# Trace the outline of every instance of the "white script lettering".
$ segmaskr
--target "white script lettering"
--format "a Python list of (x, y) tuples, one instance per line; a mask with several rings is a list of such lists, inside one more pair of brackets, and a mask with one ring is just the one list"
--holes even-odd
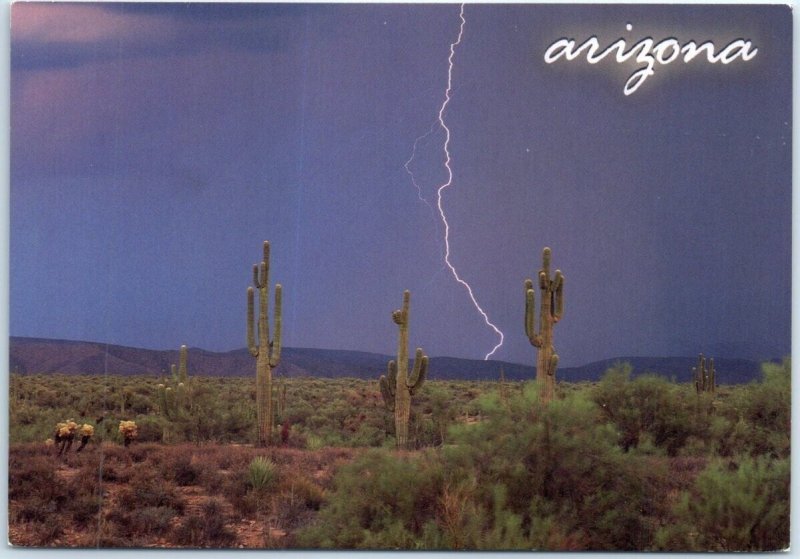
[[(752, 60), (759, 51), (750, 40), (738, 39), (734, 40), (718, 51), (713, 41), (706, 41), (699, 45), (693, 40), (682, 45), (675, 37), (666, 38), (656, 43), (652, 37), (646, 37), (629, 47), (626, 40), (621, 38), (612, 43), (602, 51), (597, 36), (591, 36), (578, 46), (576, 40), (571, 38), (562, 38), (557, 40), (548, 47), (544, 55), (544, 62), (551, 64), (562, 58), (570, 62), (584, 55), (589, 64), (596, 64), (615, 52), (614, 60), (620, 64), (632, 59), (638, 64), (645, 64), (630, 75), (624, 86), (623, 91), (626, 96), (635, 92), (649, 76), (654, 75), (656, 63), (666, 65), (681, 59), (685, 64), (694, 60), (704, 53), (707, 63), (721, 63), (725, 66), (739, 58), (744, 62)], [(628, 24), (626, 29), (631, 30), (632, 26)]]

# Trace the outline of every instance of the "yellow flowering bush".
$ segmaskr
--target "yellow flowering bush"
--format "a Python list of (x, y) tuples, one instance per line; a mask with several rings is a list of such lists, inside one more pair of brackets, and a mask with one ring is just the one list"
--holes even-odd
[(138, 437), (138, 428), (135, 421), (129, 420), (124, 420), (120, 422), (119, 431), (123, 436), (125, 440), (125, 447), (134, 439)]
[(74, 435), (78, 427), (77, 423), (71, 419), (67, 419), (65, 422), (61, 422), (57, 424), (57, 432), (59, 437), (67, 437), (71, 435)]
[(89, 437), (93, 436), (94, 432), (94, 428), (92, 425), (88, 424), (83, 424), (81, 428), (81, 435), (84, 437)]

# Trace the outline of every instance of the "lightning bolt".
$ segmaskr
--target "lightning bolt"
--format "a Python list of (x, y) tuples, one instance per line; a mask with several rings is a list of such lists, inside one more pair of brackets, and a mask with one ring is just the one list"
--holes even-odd
[(426, 204), (430, 208), (432, 213), (434, 211), (428, 200), (422, 195), (422, 188), (417, 182), (414, 174), (411, 170), (409, 166), (416, 157), (417, 147), (420, 141), (433, 134), (440, 122), (436, 119), (432, 124), (428, 132), (416, 138), (414, 142), (410, 158), (405, 162), (404, 167), (405, 171), (409, 174), (411, 180), (417, 191), (419, 200)]
[[(456, 47), (461, 43), (466, 22), (464, 15), (465, 4), (461, 3), (460, 8), (460, 23), (459, 32), (455, 42), (450, 44), (450, 53), (448, 59), (447, 85), (443, 102), (438, 112), (437, 118), (438, 124), (445, 133), (445, 139), (443, 147), (445, 158), (444, 165), (447, 172), (447, 180), (436, 189), (438, 213), (444, 226), (444, 243), (445, 247), (444, 260), (455, 280), (465, 288), (474, 306), (485, 322), (499, 337), (498, 343), (485, 355), (484, 360), (488, 360), (502, 345), (504, 340), (504, 334), (496, 325), (492, 323), (487, 314), (479, 304), (470, 285), (462, 278), (450, 260), (450, 226), (443, 205), (443, 195), (445, 190), (453, 184), (453, 174), (451, 164), (452, 159), (449, 149), (451, 135), (450, 130), (446, 124), (444, 117), (447, 107), (451, 99), (452, 87), (452, 77)], [(420, 199), (427, 203), (422, 196), (420, 187), (413, 179), (413, 175), (408, 168), (409, 160), (406, 164), (406, 169), (412, 176), (412, 180), (418, 191)], [(416, 151), (417, 142), (432, 132), (433, 127), (429, 133), (418, 138), (414, 145), (414, 154)]]

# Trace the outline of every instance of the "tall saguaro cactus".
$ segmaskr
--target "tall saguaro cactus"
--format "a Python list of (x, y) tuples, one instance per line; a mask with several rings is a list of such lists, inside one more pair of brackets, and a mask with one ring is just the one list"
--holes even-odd
[(407, 289), (404, 293), (402, 309), (395, 310), (392, 315), (393, 320), (399, 327), (397, 361), (389, 361), (387, 369), (387, 375), (382, 375), (379, 382), (382, 395), (387, 406), (395, 412), (396, 444), (398, 448), (406, 448), (408, 444), (408, 436), (411, 398), (422, 385), (427, 373), (428, 357), (424, 355), (421, 348), (417, 347), (412, 372), (408, 374), (408, 337), (410, 293)]
[(157, 385), (161, 410), (165, 417), (171, 419), (175, 419), (179, 417), (187, 410), (190, 405), (188, 394), (189, 393), (187, 365), (188, 349), (186, 345), (181, 345), (179, 353), (179, 365), (171, 364), (171, 379), (165, 379), (163, 383)]
[(693, 369), (695, 387), (698, 394), (702, 392), (715, 392), (716, 384), (714, 362), (713, 358), (709, 358), (708, 363), (708, 367), (706, 367), (706, 360), (701, 352), (698, 359), (698, 366)]
[(543, 264), (538, 274), (541, 297), (539, 319), (539, 331), (535, 327), (535, 294), (533, 280), (525, 279), (525, 330), (531, 344), (538, 349), (536, 376), (537, 383), (540, 388), (540, 400), (545, 404), (550, 402), (554, 396), (555, 386), (555, 376), (559, 358), (553, 346), (553, 327), (562, 318), (564, 305), (563, 298), (564, 277), (560, 270), (556, 270), (554, 277), (550, 279), (550, 264), (551, 252), (550, 248), (544, 247), (542, 256)]
[(176, 374), (176, 364), (171, 364), (171, 372), (174, 379), (179, 383), (183, 383), (184, 385), (188, 382), (187, 363), (188, 349), (186, 345), (181, 345), (179, 353), (179, 363)]
[(258, 444), (263, 446), (270, 445), (273, 425), (272, 394), (272, 368), (277, 367), (280, 361), (281, 343), (281, 297), (282, 289), (280, 284), (275, 285), (274, 337), (270, 341), (268, 313), (269, 277), (269, 260), (270, 246), (268, 241), (263, 242), (263, 261), (253, 266), (254, 286), (259, 290), (260, 304), (258, 323), (258, 344), (256, 345), (254, 326), (254, 287), (248, 287), (247, 292), (247, 340), (250, 354), (256, 357), (256, 397), (258, 432)]
[(186, 345), (181, 345), (179, 355), (179, 364), (177, 368), (177, 375), (175, 363), (171, 365), (172, 377), (176, 384), (175, 390), (176, 400), (176, 404), (179, 411), (184, 411), (187, 406), (188, 377), (187, 364), (188, 349)]

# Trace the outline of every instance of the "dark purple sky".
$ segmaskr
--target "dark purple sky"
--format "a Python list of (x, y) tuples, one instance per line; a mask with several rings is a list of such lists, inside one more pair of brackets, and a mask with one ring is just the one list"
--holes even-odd
[[(272, 278), (284, 285), (284, 344), (393, 353), (397, 334), (390, 314), (412, 290), (411, 341), (432, 356), (483, 357), (497, 340), (442, 263), (443, 225), (420, 199), (405, 168), (416, 139), (430, 131), (446, 92), (449, 48), (459, 31), (459, 5), (124, 5), (16, 3), (12, 8), (10, 335), (92, 340), (151, 348), (176, 348), (183, 343), (212, 350), (230, 350), (245, 345), (245, 293), (264, 238), (272, 241)], [(536, 357), (523, 331), (523, 280), (538, 273), (542, 246), (553, 247), (553, 265), (566, 275), (565, 316), (555, 329), (555, 345), (564, 366), (624, 355), (781, 356), (790, 352), (791, 178), (791, 15), (787, 7), (466, 5), (464, 36), (454, 55), (452, 99), (444, 116), (451, 133), (453, 181), (442, 200), (451, 228), (451, 259), (505, 339), (496, 358), (532, 364)], [(604, 46), (621, 37), (713, 41), (720, 48), (736, 38), (750, 39), (759, 51), (752, 61), (713, 65), (701, 60), (660, 66), (632, 96), (623, 95), (624, 81), (639, 65), (542, 62), (546, 48), (562, 36), (582, 41), (594, 33)], [(446, 178), (442, 128), (419, 141), (411, 167), (427, 199)]]

